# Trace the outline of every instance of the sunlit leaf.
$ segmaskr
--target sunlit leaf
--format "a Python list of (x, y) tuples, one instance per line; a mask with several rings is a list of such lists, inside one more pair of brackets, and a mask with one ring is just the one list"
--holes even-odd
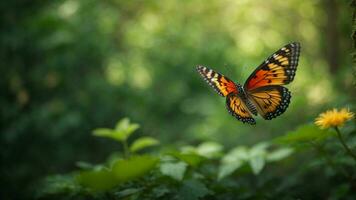
[(159, 141), (151, 137), (141, 137), (134, 141), (130, 147), (130, 151), (132, 152), (136, 152), (147, 147), (154, 146), (159, 144)]
[(263, 154), (257, 154), (252, 156), (251, 155), (249, 162), (250, 165), (252, 170), (255, 175), (259, 174), (263, 168), (265, 164), (265, 160)]
[(269, 161), (278, 161), (283, 159), (287, 157), (292, 154), (294, 150), (291, 148), (281, 148), (279, 149), (278, 149), (267, 154), (266, 160)]
[(105, 191), (113, 188), (121, 183), (120, 180), (116, 179), (111, 170), (102, 169), (97, 171), (95, 170), (89, 170), (80, 172), (76, 177), (77, 182), (81, 185), (94, 191)]
[(246, 161), (249, 159), (249, 151), (246, 147), (242, 146), (241, 146), (233, 149), (227, 154), (222, 158), (222, 162), (233, 162), (237, 160)]
[(265, 152), (266, 150), (270, 145), (270, 143), (266, 142), (261, 142), (259, 143), (258, 143), (251, 147), (250, 151)]
[(118, 131), (123, 130), (124, 130), (128, 128), (130, 124), (130, 122), (129, 118), (124, 118), (120, 120), (116, 123), (115, 128), (115, 130), (120, 130)]
[(303, 142), (307, 142), (318, 141), (323, 140), (335, 134), (334, 132), (328, 130), (324, 130), (320, 129), (314, 125), (308, 124), (310, 125), (303, 125), (298, 127), (297, 130), (289, 132), (285, 135), (276, 139), (275, 141), (279, 143), (284, 143), (291, 144)]
[(219, 169), (218, 175), (218, 179), (220, 180), (230, 175), (235, 171), (241, 167), (249, 158), (249, 152), (247, 148), (243, 146), (241, 146), (233, 149), (221, 159), (221, 163)]
[(189, 145), (185, 145), (187, 146), (182, 146), (180, 149), (181, 152), (184, 153), (193, 153), (197, 154), (197, 152), (196, 147)]
[(196, 167), (194, 166), (198, 166), (202, 161), (206, 159), (206, 158), (202, 156), (195, 153), (187, 153), (175, 152), (171, 152), (167, 155), (170, 155), (180, 160), (185, 162), (190, 165)]
[(103, 128), (98, 128), (93, 131), (93, 135), (95, 136), (102, 137), (110, 138), (122, 142), (120, 141), (124, 141), (126, 139), (126, 135), (125, 132), (121, 131), (122, 132), (111, 129)]
[(179, 162), (175, 163), (168, 162), (166, 163), (162, 163), (160, 167), (160, 169), (161, 173), (170, 177), (174, 179), (179, 181), (183, 179), (187, 166), (187, 164), (183, 162)]
[(260, 173), (263, 168), (265, 164), (265, 158), (267, 154), (267, 152), (266, 150), (269, 145), (268, 143), (260, 143), (256, 145), (255, 145), (250, 149), (249, 154), (249, 163), (254, 174), (256, 175)]
[(110, 138), (121, 142), (127, 140), (127, 139), (133, 132), (139, 128), (139, 125), (137, 124), (130, 124), (130, 122), (128, 118), (124, 118), (117, 123), (115, 129), (101, 128), (96, 129), (92, 132), (95, 136), (104, 137)]
[(117, 139), (114, 137), (115, 133), (114, 130), (106, 128), (97, 128), (99, 129), (95, 129), (93, 132), (93, 133), (94, 136), (105, 137)]
[(128, 118), (124, 118), (117, 123), (115, 127), (115, 130), (120, 133), (122, 140), (126, 140), (131, 134), (139, 128), (139, 125), (135, 123), (130, 123), (130, 120)]
[(122, 182), (123, 182), (137, 178), (142, 176), (146, 174), (155, 167), (159, 159), (155, 157), (147, 155), (142, 155), (144, 156), (133, 156), (126, 160), (119, 160), (114, 163), (112, 167), (113, 174), (114, 174), (116, 178)]
[(236, 160), (236, 161), (224, 163), (221, 164), (219, 168), (218, 175), (218, 180), (220, 180), (230, 175), (244, 164), (244, 161), (238, 160)]
[(209, 158), (212, 158), (220, 156), (223, 149), (223, 146), (221, 144), (214, 142), (205, 142), (201, 144), (196, 148), (197, 153), (202, 156)]

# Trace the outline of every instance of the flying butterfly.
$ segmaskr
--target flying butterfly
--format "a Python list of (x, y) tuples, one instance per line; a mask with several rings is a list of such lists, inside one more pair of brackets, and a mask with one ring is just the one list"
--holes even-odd
[(206, 67), (202, 66), (197, 66), (197, 70), (209, 85), (213, 87), (218, 94), (226, 98), (226, 106), (229, 113), (244, 123), (257, 124), (253, 116), (259, 114), (266, 120), (270, 120), (280, 115), (285, 112), (290, 102), (291, 94), (289, 90), (281, 85), (288, 84), (293, 81), (296, 71), (301, 48), (299, 43), (294, 42), (284, 46), (265, 60), (261, 65), (257, 67), (253, 73), (248, 78), (243, 86), (234, 82), (225, 76)]

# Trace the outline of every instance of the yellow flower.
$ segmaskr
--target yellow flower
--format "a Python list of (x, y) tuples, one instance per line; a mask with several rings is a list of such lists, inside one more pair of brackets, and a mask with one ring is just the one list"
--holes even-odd
[(315, 123), (318, 126), (323, 129), (325, 129), (331, 127), (336, 127), (341, 126), (347, 121), (353, 118), (354, 117), (354, 113), (350, 112), (348, 109), (344, 108), (339, 111), (338, 110), (334, 108), (333, 110), (329, 110), (323, 113), (322, 113), (316, 118)]

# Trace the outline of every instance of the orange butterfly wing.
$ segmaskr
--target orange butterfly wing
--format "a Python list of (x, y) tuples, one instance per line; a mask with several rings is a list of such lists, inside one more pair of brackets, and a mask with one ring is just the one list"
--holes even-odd
[(222, 96), (225, 97), (229, 94), (232, 93), (238, 93), (235, 83), (228, 78), (223, 75), (216, 72), (211, 69), (208, 68), (203, 66), (197, 66), (197, 70), (207, 83), (214, 88), (217, 93)]
[(265, 119), (270, 120), (280, 115), (285, 112), (290, 102), (291, 96), (291, 95), (287, 88), (286, 88), (282, 86), (264, 86), (251, 91), (247, 92), (248, 99), (252, 101), (256, 107), (257, 110), (261, 116)]
[(223, 75), (216, 72), (206, 67), (202, 66), (197, 66), (197, 70), (207, 83), (213, 87), (221, 96), (226, 97), (226, 105), (229, 113), (235, 117), (239, 120), (245, 123), (254, 124), (256, 123), (252, 117), (250, 112), (248, 108), (242, 99), (238, 95), (239, 92), (235, 83)]
[(289, 83), (293, 81), (298, 64), (300, 52), (300, 44), (295, 42), (286, 45), (280, 49), (264, 61), (249, 77), (245, 83), (244, 88), (248, 98), (255, 106), (259, 114), (265, 119), (270, 120), (280, 115), (285, 112), (290, 102), (291, 95), (287, 88), (281, 86)]
[(256, 124), (256, 123), (245, 103), (244, 103), (242, 99), (235, 94), (229, 94), (226, 99), (226, 105), (228, 110), (230, 114), (237, 118), (239, 120), (243, 122), (243, 123)]
[(244, 86), (245, 90), (252, 90), (260, 87), (274, 85), (284, 85), (290, 83), (294, 78), (298, 63), (299, 56), (300, 52), (300, 44), (296, 42), (285, 45), (285, 46), (280, 49), (264, 61), (249, 77), (246, 82)]

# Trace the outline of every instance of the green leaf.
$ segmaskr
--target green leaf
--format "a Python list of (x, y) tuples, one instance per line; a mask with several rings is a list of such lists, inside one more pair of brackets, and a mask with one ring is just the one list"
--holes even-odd
[(270, 143), (266, 142), (261, 142), (257, 144), (256, 144), (252, 147), (251, 147), (250, 151), (265, 152), (270, 145)]
[(139, 125), (137, 124), (131, 124), (128, 118), (124, 118), (117, 123), (115, 129), (101, 128), (96, 129), (92, 132), (95, 136), (104, 137), (110, 138), (121, 142), (127, 140), (127, 139), (133, 132), (139, 128)]
[(128, 118), (124, 118), (122, 119), (116, 123), (115, 128), (115, 130), (124, 130), (128, 128), (130, 124), (130, 120)]
[(95, 136), (102, 137), (114, 138), (115, 139), (117, 138), (112, 137), (115, 135), (115, 131), (111, 129), (105, 128), (97, 128), (99, 129), (95, 129), (93, 132), (94, 137)]
[(153, 169), (158, 161), (158, 158), (146, 155), (144, 156), (134, 156), (127, 160), (119, 160), (114, 163), (111, 170), (103, 168), (101, 168), (98, 170), (91, 170), (81, 171), (76, 177), (77, 182), (81, 185), (94, 191), (105, 191), (109, 190), (118, 185), (126, 181), (135, 179), (144, 175), (152, 169)]
[(242, 146), (241, 147), (237, 147), (233, 149), (221, 159), (221, 162), (218, 173), (218, 180), (220, 180), (230, 175), (235, 171), (241, 167), (249, 158), (249, 152), (247, 148)]
[(127, 197), (140, 192), (144, 189), (141, 188), (129, 188), (125, 189), (116, 193), (115, 194), (117, 198), (122, 198)]
[(142, 176), (146, 174), (155, 167), (158, 161), (158, 158), (152, 156), (146, 155), (142, 155), (144, 156), (133, 156), (126, 160), (119, 160), (114, 163), (112, 167), (112, 170), (115, 177), (122, 182), (128, 181)]
[(261, 154), (256, 154), (258, 155), (251, 156), (249, 162), (252, 170), (255, 175), (259, 174), (263, 168), (265, 164), (265, 160), (263, 155)]
[(223, 146), (221, 144), (214, 142), (205, 142), (201, 144), (196, 148), (197, 153), (202, 156), (209, 158), (214, 158), (220, 156), (223, 149)]
[(269, 145), (268, 143), (260, 143), (256, 145), (255, 145), (250, 149), (249, 154), (249, 163), (254, 174), (256, 175), (260, 173), (263, 168), (265, 164), (265, 158), (267, 154), (267, 152), (266, 150)]
[(80, 172), (76, 177), (77, 182), (81, 185), (94, 191), (106, 191), (120, 184), (120, 181), (116, 179), (111, 170), (102, 169), (100, 170), (89, 170)]
[(182, 161), (183, 161), (191, 166), (195, 167), (199, 165), (202, 161), (206, 159), (206, 158), (197, 154), (192, 152), (190, 153), (172, 152), (168, 153), (168, 155), (170, 155)]
[(334, 132), (327, 130), (323, 130), (311, 124), (307, 124), (309, 125), (303, 125), (298, 127), (297, 130), (289, 132), (285, 135), (281, 137), (275, 139), (276, 142), (286, 144), (291, 144), (305, 142), (317, 141), (324, 140), (329, 137), (335, 134)]
[(134, 141), (130, 147), (130, 151), (132, 152), (136, 152), (144, 148), (157, 145), (159, 144), (159, 141), (151, 137), (141, 137)]
[(180, 152), (185, 153), (193, 153), (197, 154), (197, 152), (196, 147), (189, 145), (185, 146), (183, 146), (180, 148)]
[(187, 180), (183, 182), (182, 186), (179, 191), (178, 199), (189, 200), (197, 200), (202, 198), (208, 194), (209, 194), (210, 191), (209, 190), (203, 183), (195, 179), (191, 179), (193, 180)]
[(283, 159), (287, 157), (292, 154), (294, 150), (291, 148), (281, 148), (279, 149), (278, 149), (274, 151), (267, 154), (266, 160), (271, 162), (274, 161), (278, 161)]
[(80, 168), (80, 169), (87, 170), (94, 169), (96, 166), (87, 162), (82, 161), (78, 161), (77, 163), (76, 161), (76, 166)]
[(116, 131), (121, 133), (123, 140), (125, 140), (135, 131), (139, 128), (139, 125), (134, 123), (130, 123), (130, 120), (127, 118), (125, 118), (121, 120), (116, 124), (115, 129)]
[(121, 142), (125, 140), (126, 140), (126, 136), (124, 132), (119, 132), (115, 130), (111, 129), (103, 128), (98, 128), (93, 131), (93, 135), (96, 136), (100, 137), (104, 137), (116, 140)]
[(160, 169), (161, 173), (170, 177), (176, 180), (180, 181), (183, 179), (187, 166), (187, 164), (183, 162), (179, 162), (175, 163), (165, 163), (161, 164)]
[(218, 175), (218, 180), (220, 180), (230, 175), (244, 164), (244, 162), (240, 160), (236, 160), (236, 161), (224, 163), (221, 164), (219, 168)]
[(245, 147), (243, 146), (239, 146), (241, 147), (236, 147), (233, 149), (227, 154), (222, 158), (222, 162), (233, 162), (237, 160), (243, 161), (247, 161), (249, 159), (250, 153), (249, 155), (249, 150)]

